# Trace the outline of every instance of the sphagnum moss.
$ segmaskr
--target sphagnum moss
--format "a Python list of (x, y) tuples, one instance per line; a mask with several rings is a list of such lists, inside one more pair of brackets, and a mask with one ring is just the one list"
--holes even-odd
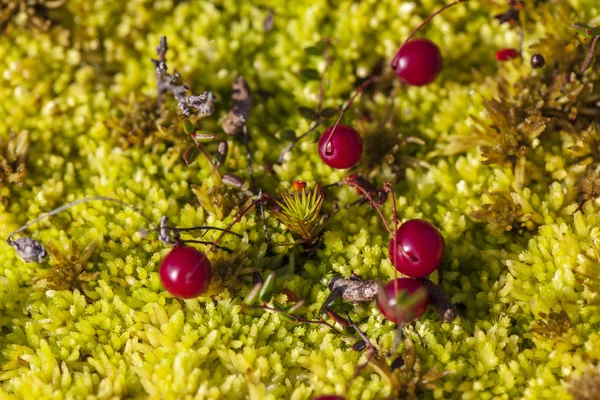
[[(594, 166), (599, 162), (595, 104), (599, 83), (597, 63), (583, 74), (570, 75), (580, 64), (590, 41), (574, 33), (571, 23), (598, 25), (600, 6), (593, 0), (525, 3), (523, 18), (526, 35), (523, 59), (498, 66), (492, 57), (499, 48), (517, 47), (516, 30), (491, 18), (507, 5), (469, 2), (433, 19), (423, 33), (438, 44), (445, 58), (445, 68), (438, 79), (428, 87), (391, 89), (382, 79), (377, 94), (367, 93), (356, 102), (349, 114), (370, 116), (356, 127), (368, 143), (381, 132), (379, 121), (394, 142), (413, 135), (423, 143), (403, 146), (389, 166), (377, 146), (367, 146), (357, 170), (379, 183), (402, 178), (395, 187), (401, 219), (426, 218), (439, 226), (447, 243), (444, 290), (458, 306), (459, 318), (449, 324), (430, 313), (405, 331), (413, 339), (422, 369), (450, 373), (420, 395), (426, 398), (587, 399), (598, 383), (596, 365), (600, 356), (598, 297), (600, 226)], [(321, 163), (315, 148), (316, 135), (299, 143), (269, 179), (265, 165), (278, 159), (275, 150), (288, 144), (273, 135), (282, 128), (304, 133), (311, 124), (296, 113), (297, 106), (317, 107), (318, 86), (300, 81), (297, 71), (312, 65), (303, 49), (325, 38), (333, 38), (336, 59), (327, 70), (326, 107), (337, 107), (380, 60), (388, 61), (411, 30), (445, 2), (439, 0), (358, 2), (271, 2), (268, 6), (230, 0), (214, 2), (90, 2), (74, 0), (41, 15), (52, 21), (48, 33), (33, 28), (36, 19), (15, 13), (0, 37), (0, 132), (3, 155), (10, 154), (10, 138), (28, 131), (29, 148), (21, 187), (7, 174), (0, 184), (0, 236), (5, 237), (24, 222), (67, 201), (91, 195), (113, 196), (139, 206), (156, 221), (164, 214), (180, 227), (204, 224), (226, 227), (240, 208), (225, 206), (225, 218), (201, 207), (192, 189), (211, 181), (208, 163), (201, 158), (190, 168), (181, 161), (181, 147), (171, 145), (172, 132), (148, 133), (164, 121), (138, 121), (128, 111), (144, 110), (145, 96), (155, 95), (154, 67), (149, 61), (162, 34), (170, 38), (167, 61), (195, 89), (218, 93), (217, 115), (226, 116), (232, 81), (241, 73), (255, 93), (249, 125), (255, 174), (272, 193), (287, 191), (294, 180), (330, 184), (345, 176)], [(131, 211), (97, 203), (79, 206), (32, 229), (31, 235), (44, 243), (52, 242), (67, 255), (74, 239), (78, 248), (99, 243), (83, 268), (92, 278), (81, 287), (47, 287), (43, 279), (51, 271), (48, 265), (22, 263), (7, 244), (0, 247), (0, 398), (278, 398), (309, 399), (320, 393), (344, 393), (349, 398), (381, 398), (398, 391), (384, 375), (368, 369), (345, 388), (362, 358), (345, 338), (318, 325), (293, 324), (276, 314), (243, 315), (242, 301), (252, 285), (237, 278), (243, 268), (263, 271), (285, 267), (283, 286), (306, 300), (305, 314), (312, 319), (329, 293), (326, 284), (333, 275), (389, 280), (394, 270), (387, 256), (388, 235), (375, 213), (366, 206), (341, 209), (325, 229), (315, 255), (306, 259), (298, 249), (274, 246), (275, 256), (267, 257), (260, 216), (247, 213), (235, 228), (244, 238), (226, 238), (223, 244), (237, 249), (233, 255), (209, 253), (216, 277), (208, 293), (194, 300), (176, 301), (161, 288), (157, 268), (168, 249), (136, 232), (145, 223)], [(351, 314), (373, 343), (385, 350), (391, 348), (395, 329), (373, 306), (362, 305)], [(508, 106), (517, 108), (517, 125), (494, 136), (499, 120), (490, 117), (490, 103), (501, 91), (512, 96)], [(528, 147), (521, 162), (490, 157), (492, 149), (476, 148), (504, 135)], [(225, 167), (247, 179), (243, 146), (231, 138)], [(293, 242), (294, 237), (268, 212), (267, 221), (273, 244)], [(533, 72), (528, 61), (532, 53), (544, 54), (546, 66)], [(349, 188), (334, 193), (341, 205), (357, 199)], [(523, 123), (542, 123), (551, 118), (543, 133), (532, 134)], [(203, 130), (220, 130), (218, 116), (199, 122)], [(470, 136), (484, 130), (486, 143), (475, 143)], [(273, 12), (273, 27), (265, 31), (264, 21)], [(563, 79), (556, 97), (551, 92), (556, 79)], [(534, 104), (540, 116), (519, 108)], [(141, 131), (157, 140), (138, 140)], [(505, 201), (514, 215), (503, 215)], [(7, 159), (14, 173), (20, 167)]]

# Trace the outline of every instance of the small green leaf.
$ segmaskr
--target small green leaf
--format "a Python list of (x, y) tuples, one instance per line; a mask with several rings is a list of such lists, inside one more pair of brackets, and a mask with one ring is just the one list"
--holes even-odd
[(322, 52), (318, 47), (314, 46), (309, 46), (311, 47), (305, 48), (305, 52), (310, 55), (313, 55), (317, 56), (322, 55)]
[(279, 316), (285, 320), (292, 322), (296, 322), (298, 321), (294, 318), (288, 315), (284, 314), (279, 314)]
[(324, 52), (326, 47), (326, 43), (323, 41), (319, 41), (316, 45), (305, 48), (305, 52), (310, 55), (319, 56), (323, 55), (323, 51)]
[(589, 25), (580, 23), (576, 23), (571, 26), (577, 31), (577, 32), (585, 36), (589, 36), (591, 35), (587, 32), (592, 28)]
[(588, 35), (591, 36), (600, 36), (600, 26), (595, 26), (597, 27), (590, 28), (587, 32)]
[(216, 134), (204, 131), (196, 131), (194, 134), (194, 138), (199, 142), (209, 142), (213, 140), (216, 136)]
[(192, 146), (188, 147), (184, 153), (183, 158), (186, 164), (190, 165), (196, 160), (200, 153), (200, 149), (194, 145), (195, 146)]
[(274, 308), (278, 310), (286, 312), (287, 308), (286, 306), (276, 300), (273, 303)]
[(318, 71), (314, 69), (307, 68), (300, 71), (300, 76), (303, 80), (308, 81), (313, 81), (317, 80), (317, 82), (320, 78), (320, 75)]
[(301, 116), (306, 119), (311, 120), (315, 120), (318, 118), (318, 114), (313, 110), (309, 108), (305, 107), (298, 107), (298, 111)]
[(296, 134), (294, 130), (288, 129), (284, 129), (286, 130), (282, 130), (275, 133), (275, 137), (278, 139), (285, 141), (291, 141), (295, 139), (296, 138)]
[(274, 287), (275, 279), (275, 272), (271, 272), (265, 280), (260, 291), (259, 296), (262, 302), (268, 302), (271, 298)]
[(189, 119), (185, 119), (184, 122), (184, 130), (186, 134), (190, 135), (192, 134), (194, 130), (194, 126), (190, 120)]
[(255, 304), (262, 286), (262, 283), (256, 283), (246, 297), (244, 301), (245, 305), (251, 305)]
[(304, 300), (301, 300), (299, 301), (287, 309), (287, 311), (288, 313), (292, 314), (302, 307), (304, 306), (305, 302)]
[(322, 109), (320, 115), (324, 118), (330, 118), (338, 114), (338, 109), (333, 107), (328, 107), (330, 108), (326, 108)]

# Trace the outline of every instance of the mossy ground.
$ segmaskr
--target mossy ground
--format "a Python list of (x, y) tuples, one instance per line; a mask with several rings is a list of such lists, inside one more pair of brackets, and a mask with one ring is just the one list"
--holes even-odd
[[(446, 399), (566, 399), (571, 384), (593, 388), (599, 378), (595, 366), (600, 356), (600, 324), (593, 278), (600, 273), (600, 214), (593, 196), (585, 203), (578, 185), (588, 163), (596, 161), (597, 149), (573, 155), (572, 145), (591, 146), (582, 136), (582, 127), (555, 126), (530, 142), (525, 181), (517, 165), (487, 165), (479, 148), (460, 141), (474, 133), (473, 116), (488, 121), (483, 101), (497, 95), (504, 82), (519, 84), (528, 77), (550, 76), (555, 60), (564, 68), (574, 68), (588, 43), (569, 29), (572, 22), (599, 23), (600, 6), (596, 0), (527, 1), (525, 57), (499, 66), (494, 59), (496, 49), (517, 46), (516, 31), (491, 19), (506, 3), (468, 2), (436, 18), (422, 33), (437, 43), (445, 57), (445, 69), (433, 85), (406, 89), (393, 82), (361, 97), (347, 118), (363, 135), (367, 149), (358, 170), (378, 182), (393, 181), (401, 219), (424, 217), (439, 226), (447, 241), (444, 290), (459, 307), (459, 318), (448, 324), (430, 312), (405, 331), (414, 339), (423, 368), (453, 372), (420, 397)], [(151, 58), (162, 34), (169, 38), (168, 66), (179, 71), (196, 92), (209, 89), (220, 95), (215, 115), (198, 123), (205, 130), (219, 132), (218, 118), (228, 111), (232, 80), (242, 73), (254, 90), (254, 110), (248, 123), (257, 181), (271, 193), (287, 189), (294, 180), (329, 184), (344, 176), (320, 162), (313, 137), (301, 143), (270, 176), (263, 164), (274, 162), (286, 143), (274, 137), (281, 128), (304, 132), (310, 124), (295, 112), (297, 106), (315, 107), (318, 87), (300, 80), (296, 72), (305, 67), (323, 67), (321, 59), (308, 56), (303, 49), (327, 37), (335, 39), (335, 61), (327, 73), (326, 106), (339, 106), (378, 62), (387, 62), (410, 31), (445, 2), (437, 0), (402, 2), (392, 0), (291, 2), (187, 1), (72, 1), (47, 13), (54, 25), (47, 33), (35, 29), (19, 14), (0, 37), (0, 137), (28, 130), (30, 144), (22, 186), (6, 181), (0, 187), (0, 237), (4, 237), (28, 220), (67, 201), (96, 194), (115, 197), (139, 206), (156, 221), (165, 214), (181, 227), (204, 223), (225, 227), (237, 214), (234, 206), (223, 219), (201, 207), (191, 185), (213, 182), (205, 160), (200, 158), (190, 168), (181, 161), (181, 138), (128, 146), (113, 123), (124, 119), (122, 102), (155, 95), (155, 76)], [(307, 300), (306, 316), (313, 317), (329, 292), (325, 284), (331, 277), (356, 273), (365, 278), (390, 279), (394, 271), (387, 257), (388, 235), (373, 209), (363, 206), (341, 211), (327, 228), (316, 254), (308, 259), (299, 248), (276, 247), (277, 256), (267, 255), (259, 217), (252, 212), (235, 227), (244, 239), (229, 238), (223, 243), (236, 249), (235, 254), (210, 253), (217, 275), (208, 294), (193, 300), (177, 301), (161, 289), (157, 268), (168, 249), (156, 240), (143, 239), (137, 231), (145, 222), (129, 210), (94, 202), (34, 226), (29, 232), (43, 243), (54, 243), (67, 254), (96, 240), (100, 243), (86, 267), (99, 275), (80, 289), (48, 290), (43, 277), (51, 268), (46, 264), (24, 264), (4, 241), (0, 246), (0, 398), (198, 398), (309, 399), (320, 393), (336, 393), (360, 399), (383, 398), (393, 390), (385, 378), (368, 369), (344, 389), (362, 355), (349, 348), (354, 343), (319, 326), (294, 324), (268, 312), (255, 317), (240, 313), (240, 305), (251, 284), (240, 277), (241, 267), (280, 271), (280, 284)], [(352, 315), (370, 339), (383, 349), (390, 349), (395, 327), (384, 320), (375, 306), (363, 305)], [(247, 177), (243, 145), (231, 139), (226, 170)], [(546, 37), (546, 69), (532, 72), (529, 46)], [(412, 135), (426, 143), (405, 145), (392, 159), (383, 157), (381, 147)], [(292, 236), (268, 213), (269, 230), (275, 243), (290, 243)], [(593, 85), (597, 100), (599, 80), (597, 62), (580, 80)], [(351, 189), (343, 188), (327, 194), (344, 204), (357, 198)], [(275, 12), (273, 29), (266, 32), (263, 24), (271, 9)], [(169, 124), (183, 137), (181, 125), (174, 114)], [(515, 217), (506, 217), (504, 204), (514, 208)], [(390, 109), (396, 109), (388, 124), (381, 124)], [(499, 204), (500, 219), (493, 219), (494, 204)], [(424, 160), (430, 167), (417, 166), (412, 160)], [(578, 120), (593, 129), (592, 118)]]

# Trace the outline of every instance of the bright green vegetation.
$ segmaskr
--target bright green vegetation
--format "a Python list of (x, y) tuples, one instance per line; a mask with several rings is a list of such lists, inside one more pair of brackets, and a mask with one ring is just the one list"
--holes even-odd
[[(418, 396), (443, 399), (568, 399), (570, 390), (582, 399), (600, 385), (596, 364), (600, 359), (600, 302), (600, 171), (593, 166), (600, 161), (599, 71), (597, 62), (584, 74), (569, 75), (579, 69), (590, 41), (569, 27), (576, 21), (600, 26), (600, 5), (597, 0), (529, 1), (523, 14), (526, 31), (525, 58), (499, 65), (493, 57), (498, 48), (518, 46), (517, 31), (491, 17), (507, 9), (504, 0), (495, 3), (472, 1), (438, 16), (421, 33), (437, 43), (445, 57), (445, 69), (432, 86), (405, 89), (386, 68), (375, 95), (371, 91), (359, 98), (344, 121), (362, 133), (366, 149), (357, 171), (378, 183), (393, 181), (401, 220), (420, 216), (439, 226), (447, 241), (444, 290), (458, 306), (460, 318), (446, 324), (430, 311), (405, 331), (413, 339), (424, 373), (431, 368), (452, 373)], [(298, 106), (316, 108), (318, 84), (301, 80), (296, 73), (303, 68), (324, 69), (323, 57), (306, 55), (304, 49), (327, 37), (335, 39), (325, 106), (339, 106), (379, 61), (386, 65), (409, 32), (445, 2), (440, 0), (306, 1), (101, 1), (73, 0), (46, 13), (54, 23), (48, 33), (33, 28), (23, 14), (17, 14), (0, 37), (0, 177), (0, 238), (40, 214), (73, 199), (94, 195), (113, 196), (138, 206), (156, 221), (166, 213), (177, 226), (203, 224), (227, 227), (245, 200), (236, 190), (217, 186), (203, 157), (188, 168), (180, 157), (187, 144), (174, 102), (158, 122), (152, 111), (155, 96), (154, 51), (162, 34), (169, 38), (168, 65), (180, 72), (196, 94), (207, 89), (219, 95), (214, 115), (196, 123), (202, 130), (222, 134), (219, 121), (229, 110), (232, 81), (241, 73), (254, 91), (252, 116), (248, 122), (257, 182), (274, 196), (297, 180), (326, 185), (345, 176), (319, 161), (314, 136), (300, 143), (271, 176), (263, 165), (274, 161), (288, 142), (274, 136), (282, 128), (304, 133), (311, 124), (295, 111)], [(308, 259), (300, 247), (279, 246), (267, 257), (260, 216), (252, 211), (234, 229), (245, 237), (227, 237), (221, 242), (237, 251), (208, 253), (217, 275), (207, 295), (180, 302), (161, 289), (157, 269), (168, 249), (152, 236), (145, 240), (137, 231), (146, 224), (137, 214), (111, 204), (89, 203), (32, 227), (31, 236), (69, 256), (81, 248), (86, 274), (63, 282), (52, 280), (52, 266), (76, 268), (74, 260), (52, 258), (50, 264), (24, 264), (3, 240), (0, 244), (0, 398), (101, 398), (308, 399), (324, 392), (362, 399), (381, 398), (392, 392), (389, 380), (368, 368), (344, 390), (362, 356), (350, 348), (355, 341), (317, 325), (298, 325), (271, 313), (240, 314), (241, 301), (251, 288), (248, 271), (279, 271), (278, 285), (306, 299), (303, 315), (312, 319), (329, 292), (325, 285), (331, 277), (357, 273), (364, 278), (388, 281), (394, 274), (386, 253), (389, 236), (375, 212), (366, 205), (340, 211), (327, 227), (315, 254)], [(373, 342), (385, 352), (392, 346), (395, 326), (384, 321), (376, 306), (362, 305), (352, 315)], [(223, 171), (248, 178), (242, 142), (230, 138), (230, 153)], [(267, 212), (269, 229), (274, 243), (292, 243), (292, 233)], [(330, 209), (334, 196), (343, 205), (358, 198), (351, 188), (327, 191), (324, 208)], [(546, 68), (533, 71), (528, 61), (535, 44), (546, 59)], [(263, 23), (271, 8), (275, 12), (273, 29), (265, 33)], [(4, 169), (18, 168), (20, 158), (27, 167), (24, 176)], [(82, 251), (96, 240), (97, 246), (91, 255)], [(405, 143), (407, 137), (420, 138), (425, 144)], [(201, 207), (196, 193), (212, 202)], [(383, 210), (391, 216), (390, 201)]]

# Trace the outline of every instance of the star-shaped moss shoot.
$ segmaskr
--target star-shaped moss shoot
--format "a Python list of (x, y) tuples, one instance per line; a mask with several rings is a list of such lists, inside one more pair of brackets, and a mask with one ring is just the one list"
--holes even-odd
[(54, 290), (67, 290), (78, 289), (84, 294), (82, 285), (86, 282), (92, 281), (98, 276), (98, 272), (87, 272), (84, 268), (98, 246), (98, 241), (93, 239), (82, 251), (78, 246), (76, 242), (72, 240), (71, 250), (71, 254), (67, 255), (51, 242), (47, 247), (48, 252), (51, 256), (52, 270), (46, 275), (41, 278), (46, 278), (46, 288)]
[(312, 190), (307, 190), (306, 185), (301, 182), (295, 182), (293, 191), (289, 193), (281, 193), (282, 198), (281, 201), (276, 201), (271, 210), (276, 218), (290, 230), (295, 236), (299, 237), (295, 243), (300, 243), (309, 248), (317, 244), (319, 240), (321, 232), (330, 218), (326, 218), (321, 212), (324, 199), (324, 194), (322, 189), (317, 185)]

